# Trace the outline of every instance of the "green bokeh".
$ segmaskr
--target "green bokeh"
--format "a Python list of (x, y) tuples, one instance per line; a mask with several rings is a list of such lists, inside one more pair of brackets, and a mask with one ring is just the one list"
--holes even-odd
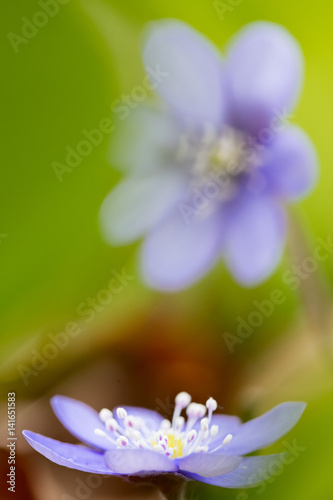
[[(17, 54), (6, 36), (8, 32), (21, 33), (23, 15), (31, 20), (37, 10), (36, 1), (22, 1), (3, 5), (3, 29), (2, 60), (4, 65), (2, 134), (1, 233), (9, 235), (1, 242), (1, 338), (9, 348), (16, 348), (15, 339), (38, 332), (46, 326), (61, 325), (74, 314), (77, 303), (104, 286), (110, 269), (124, 265), (133, 253), (133, 248), (117, 249), (107, 247), (101, 240), (97, 222), (99, 206), (119, 175), (109, 167), (106, 157), (109, 135), (71, 173), (65, 174), (60, 183), (51, 165), (55, 161), (64, 162), (67, 146), (74, 148), (83, 139), (82, 130), (96, 128), (103, 118), (112, 118), (111, 105), (114, 100), (140, 82), (143, 75), (140, 60), (140, 33), (147, 20), (165, 17), (177, 17), (187, 21), (209, 36), (221, 47), (238, 28), (255, 19), (266, 19), (284, 24), (300, 40), (306, 59), (306, 77), (304, 91), (294, 118), (312, 136), (320, 155), (322, 172), (318, 189), (300, 205), (312, 236), (326, 236), (332, 232), (331, 213), (332, 151), (330, 138), (331, 122), (330, 107), (333, 76), (330, 48), (332, 44), (330, 2), (323, 2), (320, 9), (306, 8), (303, 2), (273, 2), (244, 0), (221, 20), (211, 1), (146, 1), (72, 1), (59, 7), (59, 13), (26, 44), (19, 45)], [(272, 289), (281, 284), (281, 273), (277, 273), (270, 282), (254, 290), (241, 290), (226, 276), (222, 268), (215, 269), (210, 280), (204, 282), (214, 296), (218, 295), (226, 324), (232, 327), (235, 301), (239, 314), (246, 314), (253, 298), (267, 297)], [(290, 317), (298, 299), (291, 296), (274, 323)], [(188, 293), (200, 297), (201, 284)], [(331, 266), (326, 262), (326, 274), (332, 279)]]
[[(0, 352), (4, 363), (3, 378), (15, 378), (17, 360), (24, 359), (24, 344), (36, 336), (37, 344), (48, 331), (61, 329), (66, 322), (76, 317), (76, 308), (86, 297), (95, 295), (110, 279), (111, 271), (125, 266), (136, 274), (135, 284), (110, 311), (110, 316), (123, 313), (124, 304), (135, 301), (145, 307), (157, 297), (142, 286), (136, 267), (136, 245), (124, 248), (112, 248), (103, 243), (98, 226), (98, 214), (101, 203), (120, 176), (106, 161), (111, 134), (105, 134), (102, 142), (59, 182), (52, 166), (53, 161), (64, 162), (67, 146), (74, 148), (84, 137), (81, 131), (95, 129), (103, 118), (112, 118), (112, 102), (141, 82), (143, 75), (140, 59), (141, 30), (149, 20), (167, 17), (180, 18), (190, 23), (222, 47), (233, 33), (246, 23), (260, 19), (281, 23), (295, 35), (302, 46), (306, 62), (306, 75), (303, 93), (293, 119), (304, 127), (315, 143), (320, 157), (321, 173), (318, 188), (297, 209), (305, 223), (310, 252), (316, 237), (333, 234), (332, 215), (333, 152), (331, 134), (333, 71), (332, 54), (333, 38), (331, 1), (326, 0), (317, 5), (300, 1), (243, 0), (220, 20), (211, 0), (129, 0), (70, 0), (44, 27), (15, 53), (8, 38), (8, 32), (21, 33), (23, 15), (30, 20), (39, 8), (36, 0), (3, 1), (1, 21), (3, 35), (1, 48), (2, 82), (0, 234), (5, 234), (0, 243)], [(306, 442), (307, 452), (262, 494), (261, 498), (278, 499), (329, 500), (332, 489), (329, 466), (331, 455), (327, 440), (331, 439), (332, 397), (331, 393), (318, 397), (300, 428), (299, 443)], [(242, 290), (234, 284), (221, 265), (199, 284), (177, 296), (180, 307), (190, 315), (196, 314), (206, 322), (232, 332), (237, 315), (246, 317), (253, 308), (253, 300), (265, 300), (274, 288), (283, 288), (282, 273), (291, 264), (287, 257), (277, 272), (267, 283), (253, 290)], [(285, 289), (287, 300), (246, 345), (243, 353), (260, 350), (284, 330), (299, 313), (299, 295)], [(243, 500), (237, 494), (203, 486), (199, 498)], [(323, 264), (323, 274), (330, 290), (333, 284), (332, 259)], [(320, 449), (322, 457), (312, 458)], [(251, 499), (257, 494), (249, 493)]]

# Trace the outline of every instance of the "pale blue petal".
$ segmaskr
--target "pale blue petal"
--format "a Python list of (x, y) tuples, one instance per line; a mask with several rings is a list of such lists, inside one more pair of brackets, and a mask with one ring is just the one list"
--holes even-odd
[(112, 166), (135, 175), (142, 175), (153, 174), (163, 168), (174, 168), (175, 155), (178, 145), (180, 136), (183, 132), (178, 123), (171, 115), (163, 111), (148, 107), (141, 107), (131, 111), (130, 115), (126, 120), (118, 122), (110, 147), (109, 158)]
[(211, 425), (217, 425), (219, 429), (217, 434), (211, 441), (209, 446), (210, 450), (212, 450), (222, 444), (225, 437), (229, 434), (234, 435), (237, 431), (239, 427), (242, 423), (239, 417), (235, 416), (217, 414), (212, 416)]
[(294, 37), (282, 26), (268, 22), (254, 22), (241, 29), (232, 40), (229, 49), (226, 64), (226, 74), (231, 116), (235, 125), (250, 132), (257, 133), (263, 128), (270, 126), (271, 120), (278, 114), (289, 114), (293, 109), (298, 99), (301, 90), (303, 78), (303, 57), (300, 45)]
[(273, 142), (267, 149), (262, 159), (264, 165), (262, 171), (266, 178), (267, 184), (267, 191), (286, 200), (296, 200), (306, 195), (313, 189), (318, 177), (318, 158), (312, 142), (305, 132), (301, 128), (294, 126), (290, 126), (278, 134)]
[(68, 397), (58, 395), (51, 398), (51, 405), (57, 417), (68, 431), (83, 442), (93, 446), (104, 450), (113, 448), (114, 446), (108, 439), (94, 435), (94, 429), (99, 428), (107, 432), (105, 428), (104, 423), (100, 420), (98, 412), (93, 409), (84, 403)]
[(130, 449), (120, 449), (108, 452), (106, 452), (105, 457), (106, 462), (110, 469), (118, 474), (129, 474), (144, 475), (148, 473), (173, 472), (178, 471), (178, 467), (174, 461), (161, 453), (152, 450), (140, 449)]
[(55, 463), (72, 469), (76, 469), (82, 471), (100, 474), (108, 474), (112, 475), (113, 473), (107, 466), (104, 460), (104, 454), (79, 445), (64, 443), (26, 430), (22, 433), (30, 445), (38, 452), (50, 460)]
[(153, 227), (167, 214), (172, 210), (181, 199), (187, 185), (186, 178), (183, 174), (174, 170), (162, 171), (148, 177), (130, 177), (121, 182), (114, 188), (103, 202), (100, 213), (100, 224), (103, 236), (105, 241), (113, 245), (124, 245), (136, 240)]
[(226, 232), (226, 242), (224, 248), (226, 264), (237, 282), (243, 286), (255, 286), (268, 278), (276, 268), (282, 256), (285, 243), (286, 227), (286, 218), (284, 210), (270, 199), (263, 196), (248, 195), (244, 194), (228, 209), (228, 224)]
[(261, 416), (251, 420), (243, 424), (239, 427), (230, 443), (223, 447), (223, 452), (244, 455), (271, 445), (291, 430), (296, 424), (300, 418), (307, 404), (300, 402), (284, 402)]
[(172, 291), (179, 290), (187, 287), (196, 281), (209, 271), (216, 262), (220, 252), (223, 229), (223, 224), (221, 218), (217, 212), (206, 217), (194, 217), (188, 224), (184, 219), (181, 213), (178, 209), (173, 215), (169, 217), (148, 235), (144, 242), (141, 255), (142, 275), (147, 284), (153, 288), (161, 290)]
[(143, 56), (145, 67), (154, 70), (158, 67), (167, 74), (156, 86), (156, 90), (177, 114), (181, 118), (188, 121), (195, 126), (203, 126), (207, 124), (219, 127), (225, 115), (225, 106), (223, 92), (222, 62), (219, 53), (209, 40), (184, 22), (176, 20), (165, 20), (152, 23), (146, 37)]
[(197, 474), (204, 477), (211, 477), (218, 476), (229, 473), (240, 465), (242, 458), (238, 456), (209, 453), (194, 453), (175, 460), (179, 467), (180, 472), (188, 472)]
[(240, 466), (233, 471), (227, 474), (211, 478), (206, 478), (197, 474), (183, 473), (185, 475), (189, 478), (209, 484), (226, 488), (234, 488), (253, 487), (258, 485), (272, 475), (274, 475), (276, 464), (280, 468), (283, 466), (284, 460), (288, 454), (275, 454), (277, 455), (272, 455), (252, 457), (247, 457), (243, 458)]

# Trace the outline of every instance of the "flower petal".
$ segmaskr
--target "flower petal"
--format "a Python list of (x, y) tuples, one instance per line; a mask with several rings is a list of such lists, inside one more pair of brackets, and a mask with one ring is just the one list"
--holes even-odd
[(175, 207), (185, 189), (185, 178), (180, 174), (175, 171), (162, 171), (149, 177), (141, 178), (132, 176), (116, 186), (107, 197), (104, 201), (101, 208), (100, 217), (101, 228), (105, 239), (108, 243), (121, 245), (129, 243), (142, 236), (146, 231), (150, 229), (166, 215), (171, 209)]
[(228, 87), (230, 94), (230, 108), (234, 125), (249, 131), (256, 133), (261, 129), (268, 126), (276, 113), (286, 114), (291, 112), (295, 105), (301, 89), (303, 77), (303, 58), (300, 46), (296, 39), (283, 27), (277, 24), (266, 22), (256, 22), (246, 26), (237, 33), (229, 48), (226, 64), (226, 75)]
[(310, 139), (307, 135), (301, 128), (294, 126), (289, 126), (287, 129), (278, 133), (272, 145), (268, 147), (266, 156), (263, 158), (264, 164), (262, 171), (267, 180), (268, 187), (268, 191), (286, 199), (298, 199), (306, 194), (313, 188), (318, 176), (318, 158), (314, 147)]
[[(126, 410), (127, 414), (135, 417), (143, 419), (146, 426), (149, 430), (157, 431), (160, 427), (161, 422), (165, 419), (161, 415), (154, 411), (145, 408), (128, 406), (121, 406)], [(117, 415), (117, 408), (113, 410), (114, 417), (119, 423), (120, 421)]]
[(177, 20), (167, 20), (154, 23), (148, 32), (145, 43), (143, 57), (146, 69), (152, 76), (158, 68), (166, 73), (165, 77), (156, 80), (156, 90), (161, 96), (181, 118), (186, 119), (194, 126), (201, 126), (208, 124), (218, 127), (223, 119), (224, 110), (222, 66), (219, 53), (209, 40), (185, 23)]
[(206, 217), (196, 218), (187, 224), (183, 218), (179, 210), (178, 210), (150, 233), (143, 244), (141, 260), (143, 277), (149, 286), (156, 289), (172, 291), (184, 288), (196, 281), (214, 265), (220, 252), (221, 242), (222, 220), (217, 212)]
[(253, 286), (267, 279), (277, 266), (281, 258), (285, 241), (286, 219), (284, 210), (268, 198), (261, 196), (245, 196), (237, 199), (229, 208), (225, 249), (225, 256), (227, 265), (237, 281), (243, 286)]
[(177, 149), (180, 136), (182, 132), (178, 126), (178, 122), (169, 113), (149, 107), (142, 107), (132, 111), (131, 115), (124, 121), (119, 123), (114, 133), (113, 140), (110, 148), (109, 159), (113, 165), (123, 171), (127, 171), (139, 175), (145, 175), (153, 173), (163, 168), (172, 168), (174, 161), (174, 153)]
[(277, 454), (273, 455), (248, 457), (243, 458), (238, 468), (227, 474), (211, 478), (206, 478), (202, 476), (195, 474), (183, 472), (184, 475), (192, 479), (213, 485), (228, 488), (254, 487), (258, 485), (274, 473), (274, 466), (278, 465), (280, 471), (280, 467), (289, 462), (284, 461), (289, 459), (287, 454)]
[(83, 442), (103, 450), (112, 449), (115, 447), (108, 439), (94, 435), (94, 429), (99, 428), (108, 433), (97, 412), (89, 406), (84, 403), (68, 397), (56, 395), (51, 400), (51, 405), (57, 417), (68, 431)]
[(225, 437), (229, 434), (235, 435), (239, 427), (242, 423), (239, 417), (235, 416), (227, 415), (221, 415), (217, 414), (212, 416), (211, 425), (216, 425), (220, 428), (217, 434), (213, 439), (211, 439), (209, 447), (211, 451), (218, 446), (221, 445)]
[(174, 472), (178, 470), (178, 468), (175, 462), (164, 455), (156, 451), (143, 449), (119, 449), (105, 453), (105, 461), (111, 470), (119, 474), (143, 474), (149, 472)]
[(242, 458), (238, 456), (209, 453), (193, 453), (182, 458), (175, 460), (179, 467), (180, 472), (188, 472), (198, 474), (204, 477), (211, 477), (218, 476), (229, 473), (235, 469), (240, 465)]
[(64, 443), (26, 430), (22, 433), (30, 445), (37, 451), (53, 462), (66, 467), (83, 471), (102, 474), (113, 474), (104, 461), (104, 454), (82, 446)]
[(300, 418), (307, 404), (300, 402), (286, 402), (277, 406), (263, 415), (247, 422), (243, 424), (239, 427), (230, 443), (224, 446), (223, 452), (243, 455), (261, 449), (270, 445), (282, 437), (294, 427)]

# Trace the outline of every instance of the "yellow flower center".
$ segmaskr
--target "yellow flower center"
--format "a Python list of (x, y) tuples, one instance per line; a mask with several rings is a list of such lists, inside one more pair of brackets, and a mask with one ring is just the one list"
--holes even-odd
[[(175, 435), (175, 434), (172, 430), (168, 432), (167, 431), (166, 435), (168, 438), (168, 448), (172, 448), (173, 452), (172, 458), (175, 459), (175, 458), (179, 458), (183, 456), (183, 448), (184, 446), (182, 438), (179, 436)], [(151, 441), (151, 445), (152, 445), (154, 449), (158, 450), (158, 443), (155, 439), (154, 441)]]
[(180, 139), (177, 154), (177, 159), (181, 161), (188, 161), (191, 165), (192, 173), (198, 176), (205, 175), (212, 171), (218, 172), (223, 171), (229, 175), (234, 176), (246, 170), (248, 166), (248, 159), (244, 149), (246, 144), (244, 134), (230, 127), (225, 126), (222, 131), (218, 132), (211, 126), (207, 125), (204, 129), (201, 136), (193, 135), (193, 132), (189, 131), (181, 136)]
[(245, 169), (246, 164), (242, 147), (243, 143), (243, 138), (242, 134), (230, 128), (226, 127), (221, 137), (216, 140), (210, 150), (210, 154), (208, 156), (208, 164), (206, 168), (218, 171), (222, 170), (227, 172), (228, 174), (233, 175), (238, 173)]

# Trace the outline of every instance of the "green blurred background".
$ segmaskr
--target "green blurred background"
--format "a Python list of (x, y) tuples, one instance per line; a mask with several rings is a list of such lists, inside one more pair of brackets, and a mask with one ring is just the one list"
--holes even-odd
[[(310, 404), (298, 427), (286, 439), (291, 442), (294, 437), (306, 451), (260, 494), (252, 489), (244, 493), (197, 485), (190, 488), (191, 498), (245, 500), (252, 498), (295, 500), (330, 500), (333, 490), (331, 447), (333, 440), (332, 325), (331, 314), (333, 274), (332, 255), (293, 292), (282, 280), (283, 272), (313, 252), (318, 236), (326, 240), (333, 232), (332, 215), (333, 152), (331, 134), (333, 63), (332, 5), (329, 0), (323, 2), (244, 0), (226, 11), (222, 20), (210, 0), (68, 0), (31, 38), (13, 48), (8, 33), (22, 34), (23, 16), (30, 21), (41, 8), (36, 0), (2, 2), (2, 107), (0, 207), (0, 343), (2, 396), (15, 389), (22, 412), (18, 414), (19, 425), (41, 433), (36, 418), (41, 415), (50, 421), (50, 436), (69, 439), (52, 417), (46, 400), (58, 391), (99, 406), (127, 403), (161, 408), (180, 390), (186, 389), (200, 399), (213, 394), (228, 412), (237, 412), (246, 419), (286, 399), (305, 400)], [(144, 75), (140, 54), (142, 29), (148, 21), (168, 17), (184, 19), (213, 40), (220, 48), (242, 25), (255, 20), (270, 20), (285, 25), (302, 44), (306, 62), (305, 86), (293, 119), (307, 130), (316, 145), (322, 165), (319, 184), (313, 194), (292, 210), (290, 249), (276, 274), (265, 284), (249, 291), (235, 285), (220, 264), (210, 275), (189, 290), (173, 295), (156, 294), (142, 286), (137, 268), (137, 245), (112, 249), (101, 240), (97, 217), (102, 201), (121, 176), (106, 160), (112, 133), (105, 133), (102, 142), (59, 182), (52, 165), (56, 161), (64, 164), (67, 145), (74, 149), (84, 137), (81, 131), (94, 129), (106, 118), (113, 120), (112, 102), (141, 83)], [(46, 474), (38, 487), (34, 468), (26, 469), (27, 450), (22, 442), (21, 484), (29, 473), (31, 486), (24, 486), (24, 498), (61, 498), (63, 491), (75, 491), (76, 471), (57, 471), (61, 468), (33, 455), (33, 465)], [(236, 345), (233, 353), (227, 348), (224, 333), (236, 333), (239, 316), (246, 320), (254, 308), (253, 301), (267, 300), (274, 289), (282, 290), (287, 299), (244, 342)], [(100, 305), (93, 320), (86, 323), (78, 313), (79, 305), (98, 295), (116, 272), (123, 270), (134, 276), (109, 305)], [(23, 380), (22, 371), (56, 334), (63, 331), (70, 321), (81, 328), (45, 367)], [(117, 498), (132, 493), (109, 481), (92, 491), (91, 498)], [(281, 451), (281, 442), (271, 450)]]

